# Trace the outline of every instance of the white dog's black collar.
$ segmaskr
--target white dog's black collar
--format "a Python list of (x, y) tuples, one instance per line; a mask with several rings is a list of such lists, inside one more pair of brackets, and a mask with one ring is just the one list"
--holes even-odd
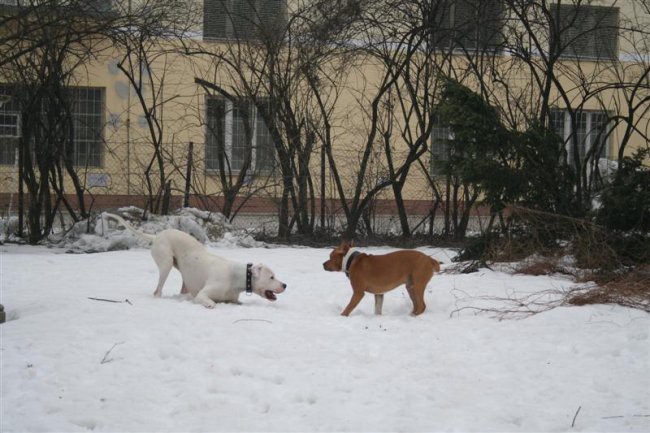
[(252, 292), (252, 268), (253, 264), (251, 263), (247, 263), (246, 268), (246, 282), (245, 289), (247, 294), (250, 295)]

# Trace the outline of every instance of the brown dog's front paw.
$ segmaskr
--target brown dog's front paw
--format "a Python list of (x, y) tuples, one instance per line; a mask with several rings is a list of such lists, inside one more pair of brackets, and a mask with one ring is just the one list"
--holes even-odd
[(344, 317), (348, 317), (349, 315), (349, 313), (346, 313), (345, 311), (340, 314), (340, 315)]

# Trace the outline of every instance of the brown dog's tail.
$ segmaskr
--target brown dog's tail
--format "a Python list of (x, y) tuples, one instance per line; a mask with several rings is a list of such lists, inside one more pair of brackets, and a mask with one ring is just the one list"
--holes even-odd
[(431, 259), (433, 264), (433, 268), (436, 273), (440, 272), (440, 266), (439, 262), (435, 259), (431, 257), (429, 258)]

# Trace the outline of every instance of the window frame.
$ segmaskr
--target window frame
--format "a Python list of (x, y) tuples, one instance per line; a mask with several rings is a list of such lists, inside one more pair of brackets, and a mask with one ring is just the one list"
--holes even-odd
[[(70, 93), (70, 105), (72, 121), (74, 125), (73, 150), (73, 164), (77, 167), (85, 167), (100, 168), (104, 166), (104, 153), (106, 117), (106, 89), (103, 87), (81, 86), (76, 86), (67, 88)], [(83, 143), (87, 148), (94, 145), (97, 146), (96, 153), (96, 161), (88, 163), (88, 154), (91, 152), (86, 152), (86, 162), (80, 163), (81, 154), (79, 149)], [(91, 132), (95, 129), (83, 124), (82, 119), (91, 117), (98, 122), (97, 127), (99, 131), (99, 136), (94, 138), (87, 135), (82, 137), (82, 132), (87, 133), (89, 129)], [(81, 99), (78, 94), (82, 92), (99, 92), (99, 99)], [(93, 112), (89, 110), (82, 111), (81, 107), (87, 108), (90, 104), (99, 108), (99, 112)]]
[[(234, 102), (222, 96), (206, 95), (205, 148), (205, 173), (210, 174), (219, 174), (218, 154), (213, 158), (208, 158), (208, 152), (217, 152), (220, 139), (230, 172), (225, 175), (239, 175), (242, 167), (233, 161), (239, 161), (239, 157), (235, 158), (233, 152), (241, 148), (242, 157), (248, 151), (247, 146), (251, 146), (251, 163), (248, 170), (250, 174), (268, 175), (274, 171), (277, 161), (272, 139), (268, 144), (273, 156), (273, 163), (267, 167), (259, 167), (260, 162), (258, 156), (258, 141), (264, 132), (260, 129), (264, 123), (256, 106), (249, 100), (241, 103), (249, 107), (248, 119), (251, 120), (251, 140), (243, 146), (235, 145), (235, 134), (238, 129), (237, 124), (238, 120), (235, 116), (236, 107)], [(218, 101), (223, 104), (223, 119), (210, 119), (210, 101)], [(223, 131), (223, 137), (220, 138), (216, 135)], [(214, 127), (221, 122), (221, 127)], [(263, 136), (270, 138), (270, 133)], [(210, 163), (207, 161), (215, 161)]]
[[(567, 163), (572, 164), (574, 157), (574, 151), (572, 143), (572, 134), (578, 134), (579, 145), (578, 146), (578, 153), (580, 161), (584, 162), (584, 157), (593, 147), (596, 140), (605, 140), (602, 146), (598, 159), (604, 158), (609, 160), (611, 151), (610, 150), (611, 143), (609, 131), (610, 125), (610, 112), (603, 110), (576, 110), (576, 120), (579, 130), (576, 132), (572, 131), (571, 116), (569, 110), (560, 108), (551, 108), (550, 112), (551, 120), (551, 127), (561, 139), (567, 154)], [(557, 116), (561, 113), (563, 122), (562, 127), (562, 131), (558, 131), (554, 124), (553, 116)], [(595, 127), (594, 124), (601, 123), (594, 120), (600, 116), (604, 116), (605, 121), (600, 127)], [(580, 127), (583, 123), (585, 128)]]
[[(21, 135), (21, 130), (20, 113), (13, 111), (0, 111), (0, 118), (5, 117), (14, 117), (16, 121), (15, 126), (11, 126), (0, 123), (0, 166), (12, 166), (16, 165), (16, 151), (18, 147), (18, 141)], [(4, 134), (3, 131), (5, 127), (11, 128), (16, 127), (16, 134)]]
[[(274, 0), (278, 3), (278, 7), (273, 14), (269, 14), (269, 18), (264, 22), (261, 15), (266, 12), (264, 2), (272, 0), (204, 0), (202, 30), (202, 40), (207, 41), (253, 41), (260, 40), (260, 29), (281, 23), (286, 23), (287, 17), (287, 0)], [(210, 20), (220, 20), (216, 24), (212, 25)], [(246, 16), (248, 12), (252, 16)], [(242, 35), (241, 29), (245, 29)], [(206, 32), (206, 28), (211, 29)]]
[[(492, 0), (499, 9), (493, 20), (481, 22), (480, 0), (436, 0), (436, 14), (431, 13), (429, 20), (429, 26), (441, 27), (442, 37), (436, 38), (436, 32), (432, 32), (431, 37), (436, 39), (430, 41), (431, 46), (439, 50), (466, 51), (470, 52), (491, 51), (497, 53), (503, 51), (503, 36), (502, 32), (506, 26), (506, 16), (507, 12), (506, 3), (502, 0)], [(499, 31), (494, 35), (486, 37), (484, 31), (492, 21), (497, 22)], [(460, 20), (456, 14), (464, 12), (476, 15), (470, 20)], [(465, 35), (459, 27), (465, 23), (468, 30)], [(472, 2), (479, 2), (478, 6)], [(460, 2), (463, 7), (458, 7)]]
[[(432, 176), (436, 177), (444, 175), (444, 170), (440, 167), (436, 166), (438, 162), (448, 162), (451, 156), (451, 143), (453, 139), (453, 132), (451, 131), (451, 127), (440, 122), (437, 116), (434, 120), (430, 135), (429, 155), (430, 159), (429, 169)], [(440, 151), (434, 152), (434, 148)]]
[[(71, 112), (71, 116), (74, 127), (73, 131), (74, 135), (72, 140), (73, 152), (72, 158), (74, 167), (100, 168), (104, 166), (106, 111), (106, 87), (71, 86), (66, 88), (68, 95)], [(18, 120), (18, 135), (14, 136), (0, 135), (1, 140), (15, 139), (15, 146), (18, 146), (18, 140), (22, 136), (22, 115), (18, 102), (14, 102), (11, 110), (6, 110), (6, 102), (0, 109), (0, 115), (15, 115)], [(95, 125), (99, 133), (94, 139), (88, 138), (87, 130), (93, 128), (86, 128), (86, 137), (81, 137), (80, 116), (94, 116), (96, 121)], [(86, 161), (81, 165), (80, 160), (80, 149), (82, 142), (86, 147), (95, 146), (96, 158), (91, 162)], [(3, 83), (0, 86), (0, 94), (10, 96), (14, 98), (19, 97), (19, 85)], [(91, 92), (89, 91), (99, 92), (99, 99), (79, 101), (75, 95), (82, 91)], [(74, 108), (80, 106), (82, 102), (86, 103), (86, 109), (91, 102), (94, 108), (98, 107), (99, 111), (94, 113), (82, 112)], [(5, 166), (15, 164), (6, 162), (4, 158), (0, 158), (0, 164)], [(4, 148), (0, 153), (8, 155)], [(3, 148), (6, 143), (0, 144)]]
[[(620, 8), (616, 6), (585, 4), (563, 4), (551, 3), (549, 11), (552, 18), (550, 29), (550, 43), (554, 48), (558, 43), (558, 37), (560, 48), (559, 57), (564, 58), (569, 58), (591, 60), (614, 60), (618, 58), (620, 37), (619, 31), (620, 19)], [(601, 25), (609, 19), (615, 19), (616, 23), (613, 29), (609, 26)], [(585, 45), (582, 49), (579, 44)], [(608, 31), (613, 33), (608, 36)], [(572, 29), (577, 33), (574, 35)], [(616, 30), (615, 34), (611, 30)], [(606, 39), (611, 36), (611, 40)], [(583, 52), (578, 52), (580, 48)], [(569, 41), (564, 40), (566, 37)]]

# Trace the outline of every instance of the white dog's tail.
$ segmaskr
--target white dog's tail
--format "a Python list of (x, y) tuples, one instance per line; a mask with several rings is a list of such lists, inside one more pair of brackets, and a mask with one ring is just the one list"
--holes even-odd
[(106, 212), (102, 212), (102, 219), (106, 218), (114, 220), (118, 222), (134, 234), (139, 238), (145, 241), (150, 243), (154, 240), (155, 236), (149, 234), (143, 233), (136, 229), (128, 222), (121, 217), (117, 215)]

